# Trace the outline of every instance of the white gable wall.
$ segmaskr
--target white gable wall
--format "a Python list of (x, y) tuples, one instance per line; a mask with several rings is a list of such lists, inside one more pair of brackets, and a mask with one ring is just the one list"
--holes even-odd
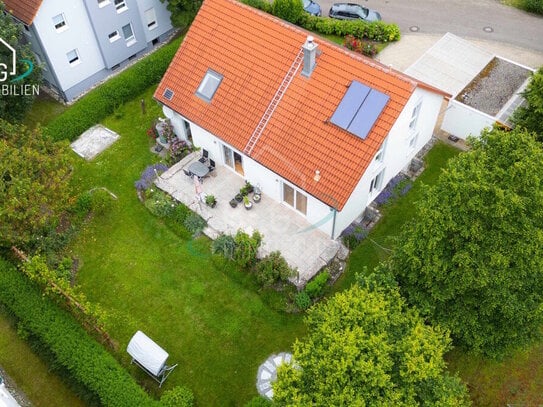
[[(104, 62), (82, 0), (45, 0), (39, 10), (33, 22), (44, 49), (48, 56), (62, 89), (66, 90), (77, 84), (83, 79), (91, 76), (105, 68)], [(53, 18), (60, 13), (64, 13), (67, 28), (58, 33), (54, 26)], [(70, 65), (66, 54), (74, 49), (77, 49), (80, 59), (78, 64)]]
[[(443, 96), (434, 93), (417, 87), (387, 137), (383, 163), (374, 159), (364, 174), (341, 212), (336, 215), (335, 238), (350, 224), (354, 221), (377, 196), (390, 180), (400, 172), (408, 167), (409, 163), (431, 138), (443, 100)], [(370, 194), (370, 182), (384, 169), (384, 177), (379, 189)], [(422, 104), (414, 131), (409, 128), (413, 110), (421, 100)], [(417, 134), (416, 143), (412, 148), (409, 144), (414, 134)]]

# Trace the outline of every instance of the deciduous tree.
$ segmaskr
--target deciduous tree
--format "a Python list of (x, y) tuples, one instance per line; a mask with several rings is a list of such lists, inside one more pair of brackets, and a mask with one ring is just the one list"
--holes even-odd
[(167, 8), (171, 14), (171, 21), (174, 26), (184, 29), (189, 27), (199, 10), (202, 4), (203, 0), (161, 0), (162, 3), (167, 2)]
[(528, 129), (529, 131), (537, 133), (539, 141), (543, 141), (543, 66), (535, 73), (534, 73), (526, 89), (523, 94), (528, 104), (519, 108), (514, 114), (513, 119), (516, 125)]
[(427, 325), (414, 310), (407, 308), (396, 287), (377, 288), (363, 282), (310, 309), (306, 318), (309, 333), (307, 338), (294, 344), (294, 364), (280, 367), (277, 380), (274, 384), (274, 402), (282, 406), (412, 406), (423, 405), (462, 406), (470, 404), (465, 387), (459, 379), (446, 373), (443, 355), (449, 348), (450, 342), (445, 330)]
[(24, 125), (13, 125), (0, 118), (0, 246), (8, 247), (12, 245), (19, 245), (28, 243), (38, 238), (45, 228), (53, 225), (58, 221), (59, 215), (66, 207), (69, 197), (68, 183), (71, 172), (68, 151), (66, 144), (55, 143), (41, 135), (39, 130), (30, 131)]
[(397, 278), (403, 295), (431, 321), (449, 329), (455, 343), (468, 350), (491, 356), (499, 356), (540, 336), (543, 319), (543, 149), (534, 136), (521, 129), (509, 132), (496, 129), (483, 132), (480, 139), (472, 141), (472, 150), (451, 160), (434, 186), (427, 188), (424, 198), (419, 202), (417, 218), (404, 230), (389, 264)]

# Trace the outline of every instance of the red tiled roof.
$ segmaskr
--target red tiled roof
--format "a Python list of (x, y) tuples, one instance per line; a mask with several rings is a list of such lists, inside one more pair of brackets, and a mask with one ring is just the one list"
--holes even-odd
[[(381, 65), (316, 37), (319, 52), (316, 66), (309, 79), (298, 71), (275, 111), (251, 154), (252, 158), (318, 199), (338, 209), (342, 209), (417, 85), (415, 80)], [(156, 91), (155, 98), (242, 152), (295, 58), (306, 40), (308, 33), (283, 21), (233, 0), (205, 0), (187, 35)], [(365, 141), (328, 122), (353, 79), (388, 95), (390, 99)], [(196, 89), (209, 68), (223, 75), (223, 79), (211, 102), (207, 103), (195, 95)], [(171, 101), (162, 95), (167, 87), (175, 92)], [(320, 181), (314, 181), (315, 170), (320, 170)]]
[(5, 6), (5, 10), (20, 20), (24, 23), (28, 25), (32, 24), (33, 20), (35, 17), (43, 1), (44, 0), (4, 0)]

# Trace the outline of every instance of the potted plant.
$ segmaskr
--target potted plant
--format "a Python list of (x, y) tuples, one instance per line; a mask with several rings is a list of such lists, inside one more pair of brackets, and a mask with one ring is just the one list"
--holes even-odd
[(260, 194), (255, 192), (253, 195), (253, 200), (255, 203), (259, 203), (261, 199), (261, 195)]
[(229, 203), (232, 208), (236, 208), (238, 203), (236, 200), (237, 199), (231, 199)]
[(207, 195), (206, 194), (205, 203), (212, 208), (214, 208), (216, 205), (217, 201), (215, 197), (216, 196), (209, 194), (211, 195)]
[(243, 194), (239, 193), (237, 194), (236, 194), (234, 199), (238, 202), (241, 203), (243, 200)]
[(243, 196), (245, 196), (252, 192), (253, 192), (254, 188), (249, 181), (245, 181), (245, 185), (240, 189), (240, 194)]
[(252, 208), (252, 204), (249, 200), (248, 196), (244, 196), (243, 198), (244, 204), (246, 210), (250, 210)]

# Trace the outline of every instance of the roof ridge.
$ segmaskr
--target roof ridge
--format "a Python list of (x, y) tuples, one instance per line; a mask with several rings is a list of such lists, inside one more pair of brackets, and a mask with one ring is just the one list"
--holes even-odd
[[(254, 13), (262, 16), (273, 22), (277, 22), (280, 24), (293, 31), (308, 35), (317, 36), (319, 40), (323, 40), (323, 43), (342, 52), (348, 56), (371, 67), (379, 70), (409, 84), (414, 87), (421, 83), (421, 82), (412, 77), (394, 69), (368, 57), (356, 53), (328, 40), (320, 35), (319, 33), (315, 33), (304, 28), (279, 18), (269, 13), (246, 4), (238, 0), (222, 0), (242, 7)], [(220, 1), (218, 0), (205, 0), (204, 3), (212, 1)]]

